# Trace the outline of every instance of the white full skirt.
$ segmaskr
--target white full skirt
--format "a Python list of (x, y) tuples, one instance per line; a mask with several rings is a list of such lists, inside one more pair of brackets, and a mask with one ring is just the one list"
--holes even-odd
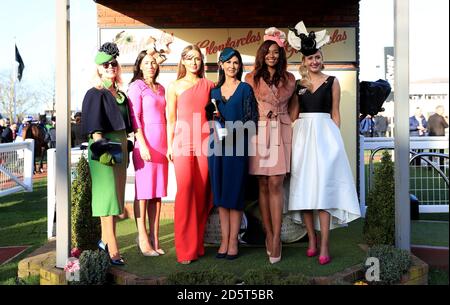
[(319, 210), (326, 210), (330, 215), (330, 229), (343, 226), (361, 216), (354, 180), (339, 129), (328, 113), (305, 113), (300, 115), (294, 126), (293, 134), (291, 170), (290, 181), (286, 185), (287, 190), (284, 210), (295, 222), (304, 223), (302, 217), (302, 210), (313, 210), (315, 229), (320, 231)]

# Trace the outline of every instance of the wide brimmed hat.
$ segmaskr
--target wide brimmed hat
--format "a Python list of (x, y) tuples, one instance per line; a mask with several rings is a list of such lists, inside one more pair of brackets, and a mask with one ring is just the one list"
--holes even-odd
[(110, 42), (105, 42), (100, 48), (95, 58), (95, 63), (98, 65), (111, 61), (113, 59), (117, 58), (119, 55), (119, 50), (117, 46), (117, 44)]
[(275, 27), (271, 27), (267, 29), (266, 28), (264, 38), (263, 36), (264, 41), (270, 40), (276, 42), (277, 44), (280, 48), (284, 48), (286, 39), (286, 34), (282, 31), (278, 29)]
[(289, 28), (288, 39), (289, 44), (295, 49), (300, 51), (304, 56), (309, 56), (316, 53), (323, 45), (327, 44), (330, 40), (330, 36), (328, 35), (326, 29), (318, 32), (311, 31), (309, 34), (302, 20), (293, 28)]

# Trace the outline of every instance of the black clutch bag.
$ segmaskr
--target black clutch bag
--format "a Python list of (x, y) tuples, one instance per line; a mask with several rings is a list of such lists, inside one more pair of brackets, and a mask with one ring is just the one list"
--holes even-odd
[(104, 138), (102, 139), (97, 141), (92, 144), (91, 144), (90, 148), (92, 153), (92, 159), (97, 161), (99, 160), (101, 155), (107, 152), (111, 154), (116, 164), (117, 163), (121, 163), (123, 160), (122, 144), (118, 142), (114, 142)]

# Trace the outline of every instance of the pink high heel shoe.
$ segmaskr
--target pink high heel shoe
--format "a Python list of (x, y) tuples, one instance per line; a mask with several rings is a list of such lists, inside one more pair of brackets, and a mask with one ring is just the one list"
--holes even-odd
[(331, 257), (329, 256), (319, 256), (319, 263), (320, 265), (324, 265), (330, 263), (331, 261)]
[(318, 249), (307, 249), (306, 253), (307, 257), (314, 257), (318, 255)]

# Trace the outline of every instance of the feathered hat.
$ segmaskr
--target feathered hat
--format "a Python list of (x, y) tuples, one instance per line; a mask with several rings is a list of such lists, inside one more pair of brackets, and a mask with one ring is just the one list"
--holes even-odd
[(148, 38), (146, 48), (147, 54), (151, 56), (155, 57), (156, 61), (157, 61), (158, 65), (163, 63), (163, 62), (167, 60), (167, 56), (171, 51), (169, 45), (173, 43), (174, 39), (173, 37), (173, 33), (169, 34), (165, 32), (163, 32), (159, 40), (151, 36)]
[(282, 31), (278, 29), (275, 27), (271, 27), (267, 29), (266, 28), (264, 38), (263, 36), (264, 41), (270, 40), (275, 42), (277, 43), (279, 47), (284, 48), (286, 39), (286, 34)]
[(313, 54), (317, 52), (317, 50), (330, 41), (330, 36), (328, 35), (326, 29), (318, 32), (311, 31), (309, 34), (302, 20), (293, 28), (289, 28), (288, 39), (289, 44), (295, 49), (300, 51), (304, 56), (308, 56)]

